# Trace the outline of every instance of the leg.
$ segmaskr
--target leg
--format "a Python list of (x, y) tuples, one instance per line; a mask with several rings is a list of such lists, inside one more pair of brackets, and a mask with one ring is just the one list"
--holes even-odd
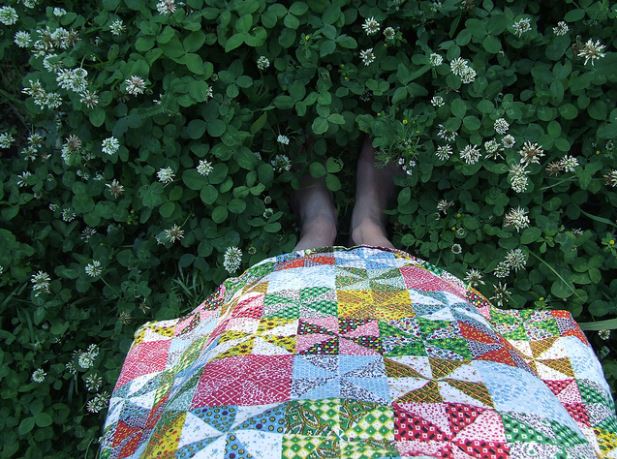
[(387, 237), (384, 211), (394, 195), (395, 188), (393, 180), (394, 176), (400, 174), (400, 169), (395, 163), (382, 168), (375, 164), (375, 151), (367, 135), (358, 160), (357, 175), (356, 200), (352, 215), (351, 226), (351, 241), (355, 246), (364, 244), (384, 247), (395, 248)]
[(337, 231), (336, 227), (337, 217), (331, 193), (327, 189), (323, 179), (315, 179), (310, 176), (306, 176), (302, 179), (300, 189), (295, 192), (294, 197), (296, 211), (299, 216), (301, 227), (301, 232), (300, 239), (294, 250), (301, 250), (315, 247), (330, 246), (334, 243)]

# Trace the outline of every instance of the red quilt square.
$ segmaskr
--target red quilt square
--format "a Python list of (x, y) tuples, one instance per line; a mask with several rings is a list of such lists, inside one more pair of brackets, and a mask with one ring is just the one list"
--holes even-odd
[(171, 340), (154, 341), (143, 342), (131, 348), (126, 358), (120, 375), (115, 387), (118, 388), (137, 377), (144, 375), (161, 371), (165, 369)]
[(244, 355), (242, 356), (234, 356), (214, 361), (206, 365), (198, 383), (192, 403), (192, 407), (232, 405), (249, 406), (276, 403), (290, 400), (293, 355), (277, 355), (273, 356), (261, 355)]

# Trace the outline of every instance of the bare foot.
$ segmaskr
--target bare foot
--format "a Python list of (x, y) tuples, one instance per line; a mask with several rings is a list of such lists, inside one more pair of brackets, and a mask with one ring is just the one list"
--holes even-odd
[(294, 192), (294, 199), (297, 213), (300, 219), (301, 225), (301, 232), (300, 239), (294, 250), (300, 250), (317, 247), (332, 246), (335, 240), (337, 232), (336, 226), (337, 222), (337, 217), (331, 193), (327, 190), (323, 178), (317, 180), (308, 175), (302, 178), (300, 189)]
[(389, 202), (394, 197), (395, 187), (393, 177), (401, 173), (400, 167), (394, 163), (381, 168), (375, 161), (375, 151), (368, 136), (366, 136), (357, 164), (357, 176), (356, 199), (351, 221), (351, 242), (355, 245), (370, 245), (394, 248), (394, 246), (387, 237), (384, 212)]

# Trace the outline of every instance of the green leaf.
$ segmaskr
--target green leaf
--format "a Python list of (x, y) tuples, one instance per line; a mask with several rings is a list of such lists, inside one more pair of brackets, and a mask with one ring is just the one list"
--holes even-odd
[(463, 118), (467, 110), (467, 106), (465, 102), (462, 99), (458, 98), (454, 100), (453, 100), (450, 106), (451, 112), (453, 115), (459, 118)]
[(319, 117), (313, 121), (312, 125), (312, 129), (315, 134), (319, 135), (323, 134), (328, 131), (328, 122), (325, 118)]
[(227, 219), (228, 215), (228, 211), (226, 207), (224, 206), (219, 206), (215, 207), (212, 213), (212, 219), (215, 223), (219, 224), (223, 222)]
[(229, 52), (237, 48), (243, 44), (245, 35), (244, 33), (239, 33), (232, 35), (225, 43), (225, 52)]
[(95, 107), (89, 114), (89, 119), (92, 125), (96, 127), (99, 127), (103, 125), (105, 121), (106, 114), (104, 109), (100, 107)]
[(140, 188), (138, 193), (145, 207), (152, 208), (156, 207), (161, 204), (163, 200), (162, 196), (163, 190), (163, 186), (160, 182), (155, 182), (148, 185), (144, 185)]
[(219, 119), (213, 119), (207, 121), (207, 131), (210, 136), (215, 137), (221, 137), (225, 133), (227, 126), (225, 122)]
[(266, 125), (267, 119), (267, 113), (265, 112), (257, 118), (251, 125), (250, 130), (251, 134), (255, 134), (261, 130)]
[(192, 53), (187, 53), (181, 58), (181, 62), (193, 73), (201, 76), (204, 72), (204, 65), (202, 59), (198, 54)]
[(480, 120), (475, 116), (471, 115), (469, 116), (465, 116), (463, 119), (463, 124), (466, 129), (472, 132), (477, 130), (481, 127), (481, 123)]
[(538, 228), (534, 227), (525, 228), (521, 236), (519, 241), (523, 244), (529, 244), (538, 240), (542, 235), (542, 231)]
[(338, 36), (336, 40), (336, 43), (343, 48), (352, 49), (354, 49), (358, 47), (356, 40), (352, 37), (347, 35), (341, 34), (343, 35)]
[(175, 210), (175, 205), (172, 201), (167, 201), (159, 208), (159, 212), (162, 217), (167, 218), (171, 217), (173, 214)]
[(229, 203), (227, 207), (229, 211), (236, 214), (240, 214), (245, 211), (246, 207), (246, 202), (240, 199), (237, 198), (233, 198)]
[(327, 174), (326, 169), (321, 163), (317, 162), (312, 162), (309, 167), (309, 170), (312, 177), (318, 178), (323, 176)]
[(188, 188), (192, 190), (199, 191), (205, 186), (206, 182), (203, 176), (198, 173), (196, 169), (188, 169), (183, 172), (182, 179)]
[(326, 166), (327, 172), (332, 173), (336, 173), (341, 171), (343, 167), (343, 161), (338, 158), (328, 157), (327, 161), (326, 162)]
[(564, 119), (571, 120), (576, 118), (578, 113), (578, 111), (577, 107), (570, 103), (565, 103), (567, 104), (564, 104), (559, 107), (559, 111), (561, 115)]
[(45, 412), (41, 412), (37, 414), (35, 418), (35, 422), (38, 427), (46, 427), (50, 426), (53, 422), (53, 421), (52, 417), (47, 413)]
[(218, 191), (214, 186), (210, 185), (205, 185), (200, 193), (200, 197), (201, 201), (208, 205), (211, 205), (215, 203), (218, 197)]
[(35, 419), (32, 417), (27, 417), (21, 421), (18, 427), (17, 431), (19, 435), (24, 435), (31, 431), (33, 428), (35, 424)]
[(328, 190), (335, 192), (340, 190), (342, 186), (340, 181), (336, 175), (332, 174), (328, 174), (325, 180)]
[(341, 114), (333, 113), (329, 115), (328, 114), (327, 121), (334, 124), (341, 125), (345, 124), (345, 119)]
[(283, 22), (286, 27), (290, 29), (296, 29), (300, 26), (300, 22), (293, 14), (289, 14), (287, 15), (286, 15)]
[(488, 52), (492, 54), (497, 54), (501, 49), (501, 43), (499, 39), (493, 36), (489, 35), (487, 35), (483, 41), (482, 44), (484, 49)]
[(202, 30), (192, 32), (182, 40), (184, 50), (188, 53), (196, 52), (200, 50), (204, 44), (206, 39), (206, 35)]
[(292, 4), (290, 8), (290, 12), (297, 16), (301, 16), (307, 12), (309, 8), (307, 4), (304, 2), (297, 1)]
[(206, 130), (207, 123), (200, 119), (195, 119), (190, 121), (187, 127), (187, 135), (192, 139), (198, 139), (202, 137)]

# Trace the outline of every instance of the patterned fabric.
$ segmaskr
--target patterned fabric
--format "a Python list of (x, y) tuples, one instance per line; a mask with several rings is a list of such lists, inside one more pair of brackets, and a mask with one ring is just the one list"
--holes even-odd
[(147, 323), (138, 329), (111, 398), (101, 451), (101, 458), (388, 458), (405, 457), (487, 458), (617, 458), (617, 419), (613, 400), (599, 362), (578, 325), (567, 310), (500, 310), (491, 305), (483, 295), (447, 272), (400, 250), (361, 246), (350, 248), (337, 246), (287, 253), (258, 262), (239, 276), (227, 280), (189, 315), (175, 320)]

